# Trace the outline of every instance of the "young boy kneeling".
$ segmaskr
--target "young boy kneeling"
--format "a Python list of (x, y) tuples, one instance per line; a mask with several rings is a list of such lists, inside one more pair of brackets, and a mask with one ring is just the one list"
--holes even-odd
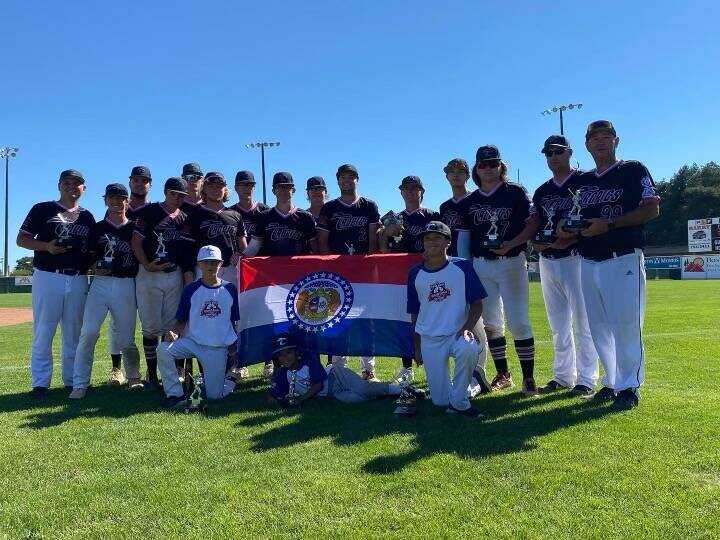
[(172, 330), (168, 331), (158, 349), (158, 363), (167, 400), (166, 405), (170, 408), (183, 403), (186, 399), (175, 363), (176, 359), (196, 357), (203, 371), (205, 390), (208, 399), (220, 399), (232, 393), (237, 382), (232, 376), (226, 375), (228, 348), (235, 345), (237, 338), (234, 324), (240, 319), (237, 300), (238, 292), (234, 285), (219, 278), (218, 273), (222, 260), (221, 250), (215, 246), (208, 245), (201, 248), (198, 253), (198, 265), (202, 272), (202, 277), (184, 287), (176, 316), (176, 323)]

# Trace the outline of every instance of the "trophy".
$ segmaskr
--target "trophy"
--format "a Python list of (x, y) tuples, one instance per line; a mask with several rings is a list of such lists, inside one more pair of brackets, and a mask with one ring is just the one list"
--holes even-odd
[(174, 271), (177, 267), (177, 265), (171, 261), (166, 249), (164, 238), (164, 233), (162, 232), (159, 233), (155, 232), (158, 241), (158, 245), (156, 251), (154, 261), (159, 264), (170, 263), (163, 271), (167, 273)]
[(499, 237), (497, 223), (498, 215), (497, 217), (497, 212), (493, 212), (490, 217), (490, 227), (486, 235), (486, 238), (483, 242), (483, 246), (488, 249), (498, 249), (502, 245), (502, 241)]
[(109, 271), (112, 270), (116, 240), (115, 238), (105, 234), (104, 236), (106, 240), (104, 256), (97, 261), (97, 270), (105, 270)]
[(290, 370), (290, 379), (289, 390), (287, 395), (285, 399), (287, 406), (292, 407), (297, 406), (298, 395), (295, 386), (297, 378), (297, 370)]
[(78, 213), (63, 212), (57, 215), (60, 222), (58, 234), (57, 246), (65, 248), (69, 251), (74, 251), (82, 249), (83, 238), (72, 236), (70, 232), (70, 225), (78, 218)]
[(186, 392), (187, 398), (184, 407), (184, 412), (188, 414), (194, 413), (207, 414), (208, 410), (207, 403), (207, 397), (203, 378), (200, 373), (194, 381), (192, 376), (186, 371), (183, 385), (185, 388), (185, 381), (189, 381), (190, 392)]
[(553, 218), (555, 214), (555, 209), (553, 206), (547, 207), (543, 206), (548, 218), (545, 227), (541, 230), (537, 232), (533, 240), (536, 244), (547, 245), (554, 243), (556, 239), (555, 230), (553, 223)]
[(569, 190), (572, 196), (573, 206), (568, 214), (563, 227), (563, 231), (577, 233), (587, 228), (588, 224), (581, 214), (582, 207), (581, 202), (581, 188), (579, 188), (574, 192)]
[(382, 225), (386, 228), (397, 227), (398, 235), (392, 237), (393, 241), (397, 243), (401, 241), (402, 235), (401, 237), (402, 232), (403, 220), (401, 215), (396, 213), (391, 210), (385, 214), (381, 217), (381, 221)]
[(409, 391), (410, 379), (410, 372), (405, 372), (398, 381), (401, 389), (399, 397), (395, 402), (396, 406), (394, 413), (399, 416), (414, 416), (417, 412), (417, 398)]

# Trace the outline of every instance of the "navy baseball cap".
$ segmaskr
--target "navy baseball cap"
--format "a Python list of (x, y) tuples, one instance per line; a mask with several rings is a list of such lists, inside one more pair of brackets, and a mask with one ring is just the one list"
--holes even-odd
[(213, 182), (219, 182), (226, 186), (226, 181), (224, 176), (221, 172), (215, 171), (211, 171), (206, 174), (204, 180), (206, 183)]
[(294, 181), (291, 173), (282, 171), (284, 172), (278, 172), (274, 174), (272, 183), (273, 187), (280, 185), (294, 185)]
[(187, 183), (184, 178), (176, 177), (171, 177), (166, 180), (164, 187), (164, 191), (171, 191), (187, 195)]
[(615, 129), (613, 125), (610, 121), (606, 120), (599, 120), (592, 122), (588, 125), (586, 133), (586, 140), (590, 138), (593, 134), (599, 131), (605, 131), (610, 133), (614, 136), (617, 136)]
[(476, 155), (476, 162), (491, 160), (497, 160), (501, 159), (499, 150), (496, 146), (492, 145), (485, 145), (478, 148)]
[(449, 239), (453, 238), (452, 237), (450, 228), (444, 223), (440, 221), (432, 221), (427, 224), (425, 229), (422, 234), (423, 238), (426, 234), (433, 233), (437, 233), (443, 235)]
[(130, 177), (136, 176), (145, 178), (151, 181), (152, 179), (150, 170), (147, 166), (139, 165), (132, 168), (130, 175)]
[(122, 196), (129, 199), (129, 194), (127, 189), (124, 185), (117, 183), (113, 183), (106, 186), (105, 191), (104, 197), (117, 196)]
[(316, 188), (320, 188), (327, 189), (325, 182), (323, 177), (317, 176), (313, 176), (307, 180), (306, 188), (307, 190)]
[(354, 165), (350, 164), (344, 164), (339, 167), (337, 171), (336, 176), (340, 176), (342, 174), (347, 172), (351, 172), (355, 174), (356, 177), (359, 177), (358, 171), (356, 167)]
[(70, 178), (73, 178), (81, 181), (82, 184), (84, 184), (85, 180), (81, 172), (77, 170), (72, 169), (68, 169), (61, 172), (60, 174), (59, 181)]
[(399, 187), (401, 189), (408, 187), (415, 186), (419, 187), (423, 191), (425, 190), (421, 180), (418, 176), (410, 175), (403, 178)]
[(294, 338), (288, 333), (282, 333), (273, 337), (272, 346), (272, 355), (275, 356), (282, 351), (287, 349), (296, 348), (296, 344)]
[(251, 171), (246, 170), (242, 170), (236, 173), (235, 179), (235, 183), (250, 183), (254, 184), (256, 183), (254, 175)]
[(456, 169), (460, 169), (464, 171), (469, 175), (470, 171), (467, 161), (461, 158), (452, 158), (443, 169), (447, 174), (451, 170)]
[(552, 135), (545, 140), (541, 153), (545, 153), (546, 150), (552, 147), (570, 148), (569, 140), (563, 135)]
[(189, 176), (203, 176), (203, 174), (199, 164), (193, 162), (183, 165), (182, 172), (182, 177)]

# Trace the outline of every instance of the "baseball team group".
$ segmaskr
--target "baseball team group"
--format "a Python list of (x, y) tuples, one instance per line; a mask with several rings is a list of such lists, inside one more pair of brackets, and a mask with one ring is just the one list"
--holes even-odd
[[(507, 168), (496, 145), (480, 146), (472, 168), (461, 158), (452, 158), (443, 169), (451, 196), (435, 211), (422, 206), (425, 188), (419, 176), (405, 176), (398, 186), (404, 209), (381, 216), (376, 202), (359, 194), (360, 175), (355, 165), (341, 164), (336, 175), (340, 196), (329, 201), (325, 180), (317, 175), (306, 180), (307, 211), (294, 206), (295, 182), (290, 172), (277, 172), (271, 182), (276, 201), (272, 208), (254, 200), (255, 175), (243, 169), (233, 179), (238, 202), (229, 207), (230, 189), (222, 172), (204, 172), (197, 163), (184, 164), (181, 175), (165, 180), (162, 201), (148, 200), (153, 180), (148, 166), (133, 166), (128, 185), (113, 183), (105, 188), (106, 213), (100, 222), (78, 204), (86, 186), (82, 172), (63, 170), (58, 181), (59, 199), (34, 204), (19, 230), (17, 244), (34, 252), (32, 293), (33, 331), (30, 360), (32, 394), (39, 398), (47, 394), (53, 371), (52, 342), (59, 324), (62, 332), (61, 361), (63, 383), (72, 399), (83, 399), (89, 390), (96, 342), (109, 312), (108, 341), (112, 364), (108, 382), (135, 391), (164, 391), (166, 406), (177, 408), (227, 396), (249, 372), (236, 353), (238, 309), (237, 268), (241, 257), (315, 254), (423, 253), (423, 262), (409, 270), (406, 306), (414, 327), (414, 356), (403, 358), (393, 382), (380, 382), (375, 375), (375, 358), (361, 356), (359, 373), (348, 367), (347, 357), (333, 356), (322, 362), (319, 352), (299, 345), (292, 332), (276, 335), (262, 374), (271, 380), (268, 401), (294, 407), (322, 395), (351, 403), (386, 395), (410, 395), (413, 399), (427, 398), (448, 412), (471, 418), (483, 417), (470, 401), (475, 394), (502, 391), (515, 385), (507, 362), (506, 320), (520, 364), (522, 393), (529, 396), (566, 390), (575, 396), (627, 409), (637, 406), (644, 373), (642, 330), (645, 300), (643, 224), (660, 214), (653, 178), (641, 162), (616, 158), (619, 138), (611, 121), (597, 120), (586, 127), (585, 146), (597, 167), (586, 173), (571, 166), (572, 147), (564, 135), (550, 135), (541, 147), (551, 175), (530, 197), (523, 186), (508, 181)], [(526, 253), (530, 246), (538, 252), (542, 292), (552, 336), (553, 377), (539, 388), (534, 379), (535, 343), (529, 317), (529, 289)], [(142, 378), (135, 332), (139, 314), (146, 371)], [(425, 371), (428, 391), (413, 387), (414, 370), (421, 365)], [(491, 380), (485, 375), (487, 350), (497, 372)]]

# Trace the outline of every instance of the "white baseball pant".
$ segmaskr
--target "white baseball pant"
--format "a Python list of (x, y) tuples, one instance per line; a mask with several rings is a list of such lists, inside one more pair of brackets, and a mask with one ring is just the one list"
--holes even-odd
[[(552, 335), (553, 351), (553, 380), (570, 389), (577, 384), (594, 388), (599, 376), (598, 356), (594, 346), (588, 322), (581, 283), (581, 261), (579, 256), (574, 255), (558, 259), (551, 259), (541, 256), (539, 262), (541, 284), (547, 316)], [(573, 335), (573, 326), (577, 335)]]
[(599, 262), (583, 259), (581, 263), (581, 281), (590, 329), (595, 347), (603, 364), (605, 372), (602, 384), (619, 392), (626, 389), (638, 390), (644, 379), (644, 350), (642, 340), (642, 328), (644, 317), (646, 277), (642, 250), (637, 249), (633, 253)]
[[(360, 362), (360, 367), (362, 371), (369, 371), (374, 372), (375, 366), (375, 357), (369, 356), (361, 356), (359, 360)], [(347, 367), (347, 356), (332, 356), (332, 365), (338, 365), (342, 367)]]
[(53, 368), (52, 342), (59, 323), (61, 327), (62, 339), (61, 355), (62, 369), (62, 379), (65, 386), (72, 386), (74, 361), (82, 324), (84, 306), (88, 287), (87, 275), (68, 276), (36, 269), (33, 275), (32, 293), (33, 325), (30, 365), (32, 387), (50, 387)]
[[(432, 401), (436, 406), (447, 407), (450, 403), (456, 410), (464, 410), (469, 408), (468, 389), (479, 355), (484, 344), (477, 340), (469, 341), (462, 337), (458, 338), (454, 335), (434, 337), (421, 335), (421, 352)], [(450, 382), (448, 361), (450, 356), (455, 357), (453, 378)]]
[(502, 337), (505, 331), (504, 312), (514, 340), (521, 340), (533, 338), (529, 317), (529, 288), (526, 258), (522, 252), (519, 256), (492, 260), (479, 257), (473, 258), (473, 266), (488, 295), (483, 301), (483, 319), (489, 339)]
[(182, 274), (179, 269), (169, 273), (161, 272), (149, 272), (141, 266), (136, 279), (136, 285), (137, 303), (143, 335), (147, 337), (160, 337), (173, 326), (183, 287)]
[(375, 398), (390, 395), (398, 395), (400, 390), (398, 386), (383, 382), (363, 380), (360, 375), (343, 366), (338, 366), (333, 362), (332, 368), (329, 373), (328, 387), (330, 396), (344, 403), (357, 403), (366, 401)]
[(224, 346), (216, 347), (202, 345), (187, 337), (183, 337), (171, 343), (163, 342), (158, 346), (158, 365), (163, 383), (163, 388), (167, 397), (178, 397), (183, 395), (183, 390), (175, 364), (176, 359), (193, 357), (197, 358), (203, 370), (203, 378), (208, 399), (221, 399), (232, 393), (236, 384), (234, 380), (226, 377), (226, 364), (228, 347)]
[(86, 389), (89, 385), (94, 358), (94, 351), (102, 325), (109, 311), (115, 324), (115, 330), (117, 337), (117, 344), (125, 357), (125, 365), (128, 378), (139, 378), (139, 354), (136, 348), (132, 351), (130, 346), (133, 342), (136, 315), (135, 282), (133, 278), (122, 278), (107, 276), (95, 276), (90, 286), (85, 305), (82, 326), (74, 364), (73, 387)]
[[(130, 344), (127, 347), (128, 351), (123, 358), (123, 367), (126, 378), (133, 378), (133, 366), (128, 363), (128, 354), (130, 359), (137, 357), (139, 360), (139, 352), (135, 343), (134, 339), (137, 321), (137, 302), (135, 302), (135, 312), (133, 315), (132, 329), (131, 334), (133, 337)], [(107, 330), (108, 347), (110, 355), (123, 354), (125, 347), (121, 346), (122, 338), (116, 326), (114, 318), (111, 314)]]

